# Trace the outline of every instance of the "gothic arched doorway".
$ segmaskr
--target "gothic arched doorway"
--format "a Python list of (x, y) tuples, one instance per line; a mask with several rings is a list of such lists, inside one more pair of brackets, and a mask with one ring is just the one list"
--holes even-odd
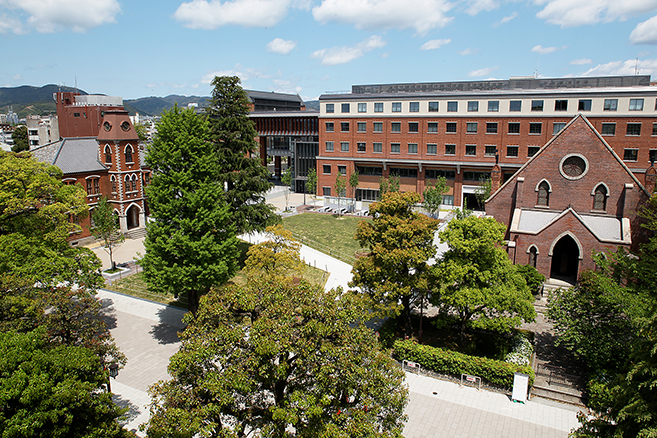
[(133, 205), (128, 208), (128, 209), (126, 213), (127, 225), (128, 230), (139, 227), (139, 209), (137, 206)]
[(558, 242), (554, 246), (552, 252), (551, 277), (567, 280), (575, 280), (577, 279), (580, 256), (580, 249), (573, 237), (567, 234), (560, 238)]

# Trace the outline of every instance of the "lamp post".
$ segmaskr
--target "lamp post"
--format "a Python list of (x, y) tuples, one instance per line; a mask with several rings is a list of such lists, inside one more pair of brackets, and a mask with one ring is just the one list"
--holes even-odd
[(119, 366), (115, 363), (111, 363), (108, 367), (109, 371), (108, 384), (108, 391), (111, 395), (112, 392), (111, 387), (111, 379), (109, 378), (116, 378), (118, 375), (118, 370)]

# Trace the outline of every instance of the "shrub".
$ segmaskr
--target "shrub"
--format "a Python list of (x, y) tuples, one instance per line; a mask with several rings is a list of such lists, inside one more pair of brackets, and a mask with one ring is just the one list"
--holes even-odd
[(545, 276), (543, 276), (534, 266), (517, 264), (515, 265), (516, 269), (523, 277), (527, 285), (533, 294), (537, 294), (539, 291), (541, 286), (545, 280)]
[(534, 351), (533, 346), (529, 340), (523, 334), (519, 333), (514, 336), (512, 343), (512, 350), (505, 356), (504, 361), (518, 365), (529, 365), (531, 361), (531, 357)]
[(514, 373), (518, 372), (530, 375), (529, 384), (533, 385), (535, 375), (530, 365), (519, 365), (481, 357), (471, 356), (456, 352), (419, 344), (409, 340), (396, 341), (393, 346), (393, 356), (399, 360), (408, 360), (419, 363), (422, 367), (438, 373), (459, 377), (463, 374), (479, 376), (482, 380), (491, 385), (503, 388), (509, 388), (513, 387)]

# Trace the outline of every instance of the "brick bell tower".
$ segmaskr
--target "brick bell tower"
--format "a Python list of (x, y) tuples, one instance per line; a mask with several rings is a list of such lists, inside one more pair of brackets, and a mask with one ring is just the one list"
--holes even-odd
[(146, 223), (145, 216), (144, 193), (142, 185), (142, 176), (138, 135), (126, 111), (106, 111), (102, 120), (97, 138), (99, 149), (99, 158), (108, 168), (111, 191), (109, 199), (119, 217), (120, 227), (123, 232), (136, 228), (145, 228)]

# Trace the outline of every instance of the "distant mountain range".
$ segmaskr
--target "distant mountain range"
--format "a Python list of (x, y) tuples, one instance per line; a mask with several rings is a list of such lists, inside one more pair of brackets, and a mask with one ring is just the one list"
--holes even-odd
[[(47, 115), (56, 113), (56, 105), (52, 95), (59, 91), (76, 91), (83, 95), (90, 94), (82, 90), (69, 87), (50, 84), (42, 87), (25, 86), (0, 88), (0, 113), (6, 113), (11, 110), (23, 118), (29, 115)], [(124, 99), (124, 108), (132, 115), (138, 114), (154, 116), (160, 115), (163, 111), (173, 108), (175, 104), (184, 108), (191, 103), (197, 103), (199, 107), (205, 107), (210, 97), (170, 95), (165, 97), (147, 97), (136, 99)], [(319, 101), (307, 101), (306, 105), (308, 110), (319, 110)]]

